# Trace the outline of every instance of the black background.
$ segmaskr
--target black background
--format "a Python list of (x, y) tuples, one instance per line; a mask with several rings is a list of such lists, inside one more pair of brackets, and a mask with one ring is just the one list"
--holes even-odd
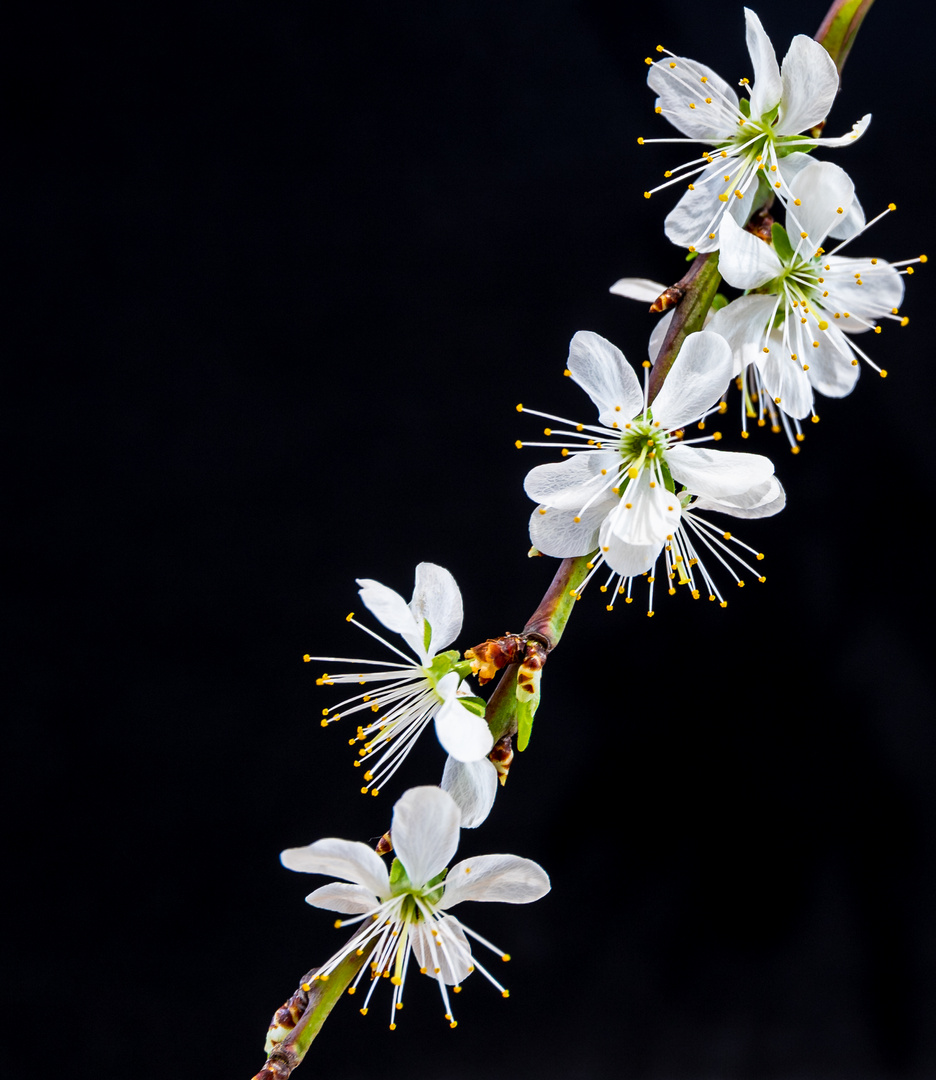
[[(354, 577), (374, 577), (410, 596), (414, 564), (425, 558), (451, 568), (466, 594), (462, 646), (522, 625), (550, 581), (554, 560), (528, 561), (523, 473), (550, 454), (512, 446), (539, 430), (514, 404), (590, 419), (588, 398), (561, 376), (570, 336), (593, 328), (641, 361), (651, 317), (606, 290), (622, 274), (676, 280), (684, 256), (661, 236), (670, 196), (640, 197), (682, 149), (636, 146), (636, 136), (674, 134), (653, 112), (643, 59), (660, 40), (733, 79), (750, 74), (740, 5), (626, 5), (568, 0), (311, 5), (204, 1), (192, 5), (102, 4), (66, 11), (38, 4), (12, 39), (6, 91), (10, 349), (4, 382), (11, 586), (10, 882), (9, 1052), (28, 1047), (40, 1075), (238, 1078), (259, 1070), (268, 1015), (344, 938), (301, 898), (316, 883), (279, 867), (279, 849), (329, 835), (376, 838), (405, 786), (438, 780), (445, 755), (430, 736), (378, 800), (359, 796), (344, 732), (316, 722), (328, 699), (302, 653), (369, 654), (345, 613), (360, 609)], [(381, 995), (365, 1020), (348, 1001), (330, 1019), (302, 1070), (325, 1076), (736, 1078), (924, 1077), (936, 1071), (934, 831), (936, 750), (927, 605), (931, 363), (926, 268), (908, 286), (909, 325), (863, 342), (891, 375), (883, 382), (867, 369), (849, 400), (825, 402), (797, 459), (779, 436), (758, 432), (746, 447), (773, 455), (790, 500), (782, 516), (737, 531), (766, 555), (767, 583), (730, 596), (728, 609), (662, 596), (652, 621), (635, 605), (607, 614), (597, 591), (585, 595), (549, 668), (534, 736), (485, 826), (463, 838), (463, 854), (508, 850), (540, 860), (555, 882), (551, 895), (530, 908), (475, 907), (464, 920), (511, 952), (506, 1003), (477, 975), (457, 1000), (458, 1030), (449, 1031), (434, 986), (411, 978), (398, 1031), (388, 1033)], [(931, 11), (880, 4), (867, 17), (828, 128), (839, 135), (868, 110), (875, 118), (862, 143), (824, 155), (850, 170), (869, 216), (894, 199), (900, 208), (852, 251), (905, 259), (928, 247)], [(799, 1), (760, 13), (781, 57), (794, 32), (814, 33), (824, 10)]]

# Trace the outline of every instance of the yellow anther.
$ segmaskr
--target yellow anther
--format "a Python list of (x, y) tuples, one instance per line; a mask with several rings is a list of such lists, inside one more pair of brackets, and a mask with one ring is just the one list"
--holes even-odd
[(800, 237), (804, 239), (808, 237), (808, 234), (804, 231), (800, 233)]
[(900, 321), (900, 324), (902, 327), (905, 326), (909, 323), (909, 317), (902, 317)]
[(350, 612), (346, 617), (346, 622), (350, 622), (353, 620), (354, 616), (354, 612)]
[(651, 192), (649, 191), (645, 191), (644, 194), (645, 199), (650, 199), (651, 197)]
[(719, 201), (723, 202), (727, 202), (729, 197), (728, 194), (723, 193), (718, 195), (718, 197)]
[[(564, 377), (569, 377), (571, 376), (571, 372), (569, 369), (565, 369), (563, 373)], [(581, 430), (581, 427), (579, 427), (578, 430)]]
[(844, 212), (842, 207), (838, 207), (836, 211), (838, 213), (836, 214), (841, 214)]
[[(797, 198), (798, 199), (793, 199), (794, 205), (799, 206), (801, 205), (801, 200)], [(803, 236), (807, 235), (804, 232)]]
[(675, 62), (670, 62), (669, 66), (671, 69), (675, 69), (677, 65), (676, 64)]
[(823, 320), (818, 323), (818, 328), (822, 331), (827, 330), (829, 325), (828, 322)]
[(792, 446), (790, 449), (793, 454), (798, 454), (800, 451), (800, 447), (798, 446)]
[(695, 103), (689, 103), (689, 108), (694, 110), (696, 107)]
[(770, 351), (768, 347), (764, 347), (762, 351), (766, 354), (767, 353)]
[(660, 106), (656, 106), (655, 109), (655, 113), (657, 114), (661, 114), (662, 112), (662, 107)]
[(708, 97), (704, 99), (706, 104), (711, 104), (713, 99), (710, 97)]
[(652, 617), (654, 615), (654, 611), (652, 610), (648, 610), (647, 612), (647, 616), (650, 617)]
[(646, 57), (644, 62), (648, 65), (652, 66), (654, 60), (650, 57)]
[(886, 378), (888, 373), (887, 370), (883, 369), (879, 373), (881, 378)]
[[(306, 662), (310, 662), (312, 658), (309, 654), (304, 654), (303, 657), (303, 661)], [(318, 679), (317, 682), (318, 684)]]
[(516, 406), (516, 410), (518, 413), (522, 413), (523, 409), (523, 407), (522, 403), (518, 403)]
[(712, 437), (715, 441), (719, 441), (722, 437), (722, 433), (717, 431), (713, 433)]
[(508, 998), (509, 996), (509, 991), (505, 989), (505, 990), (502, 991), (502, 997), (504, 998)]
[(639, 137), (638, 136), (637, 141), (639, 145), (644, 145), (644, 139), (643, 137)]
[(379, 790), (375, 788), (371, 790), (371, 795), (375, 797), (379, 795)]
[[(688, 186), (688, 190), (692, 191), (696, 190), (694, 185), (690, 183)], [(695, 248), (692, 246), (690, 246), (689, 250), (694, 252)]]
[(912, 266), (908, 266), (907, 268), (906, 266), (906, 274), (911, 276), (914, 274), (914, 270)]
[(895, 211), (896, 209), (896, 204), (892, 203), (889, 203), (887, 209), (890, 211)]
[(919, 256), (919, 259), (920, 263), (925, 263), (928, 261), (928, 257), (924, 254), (923, 254)]
[(580, 516), (575, 516), (573, 519), (574, 523), (579, 523), (582, 521), (581, 520)]

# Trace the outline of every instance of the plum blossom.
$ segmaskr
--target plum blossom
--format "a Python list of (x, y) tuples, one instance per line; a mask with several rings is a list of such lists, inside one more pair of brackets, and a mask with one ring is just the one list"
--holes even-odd
[[(704, 547), (742, 583), (726, 557), (725, 541), (734, 539), (708, 525), (698, 512), (711, 509), (741, 517), (766, 516), (780, 511), (785, 499), (769, 459), (760, 455), (717, 451), (697, 444), (720, 439), (719, 432), (686, 440), (684, 430), (690, 423), (705, 427), (705, 418), (721, 409), (718, 403), (732, 374), (732, 353), (727, 343), (716, 334), (704, 331), (688, 336), (651, 408), (648, 403), (646, 378), (643, 390), (621, 351), (596, 333), (580, 332), (572, 338), (567, 373), (588, 393), (599, 412), (599, 424), (578, 423), (518, 406), (521, 411), (566, 425), (563, 429), (545, 428), (545, 434), (570, 440), (562, 445), (563, 462), (537, 466), (526, 475), (525, 492), (539, 504), (530, 518), (530, 536), (535, 549), (544, 554), (562, 558), (596, 553), (584, 586), (604, 563), (611, 571), (601, 591), (615, 584), (612, 596), (625, 594), (629, 603), (633, 578), (647, 574), (650, 586), (648, 614), (652, 614), (654, 568), (662, 552), (672, 593), (682, 583), (698, 598), (704, 585), (708, 596), (726, 603), (699, 559)], [(733, 550), (730, 557), (762, 578)], [(684, 486), (677, 495), (674, 481)], [(517, 444), (547, 446), (553, 443)]]
[[(359, 579), (359, 595), (366, 606), (386, 628), (400, 634), (414, 656), (407, 653), (349, 615), (346, 619), (383, 644), (400, 659), (396, 661), (304, 656), (304, 660), (357, 665), (357, 670), (339, 674), (322, 673), (317, 685), (355, 684), (365, 688), (338, 704), (323, 710), (322, 727), (362, 712), (376, 714), (365, 724), (359, 724), (350, 744), (363, 743), (354, 766), (365, 766), (363, 793), (378, 794), (379, 786), (393, 775), (430, 721), (434, 721), (437, 737), (450, 756), (460, 762), (474, 762), (488, 754), (494, 743), (482, 715), (483, 703), (466, 697), (461, 682), (470, 669), (455, 650), (443, 652), (461, 630), (463, 611), (461, 594), (451, 572), (427, 561), (417, 565), (414, 595), (409, 605), (397, 592), (371, 579)], [(469, 811), (476, 817), (480, 810), (473, 804)]]
[(371, 979), (361, 1011), (366, 1016), (372, 995), (383, 975), (393, 986), (390, 1014), (390, 1029), (396, 1028), (396, 1014), (403, 1006), (403, 991), (411, 957), (415, 956), (420, 972), (437, 981), (449, 1026), (456, 1027), (448, 986), (459, 992), (464, 978), (477, 969), (507, 998), (508, 990), (472, 955), (469, 936), (507, 961), (511, 957), (448, 912), (463, 901), (531, 903), (550, 891), (549, 877), (537, 863), (519, 856), (498, 854), (465, 859), (446, 869), (458, 846), (460, 810), (450, 795), (439, 788), (428, 786), (409, 789), (395, 804), (390, 835), (396, 855), (390, 870), (373, 849), (362, 843), (332, 838), (282, 852), (282, 865), (294, 871), (332, 875), (343, 880), (322, 886), (305, 897), (308, 904), (354, 917), (337, 921), (336, 926), (358, 924), (359, 928), (342, 948), (318, 970), (312, 981), (324, 980), (353, 953), (370, 956), (347, 992), (355, 994), (366, 971)]
[[(676, 244), (704, 253), (718, 248), (720, 223), (729, 216), (740, 226), (775, 193), (784, 204), (789, 201), (788, 187), (806, 152), (817, 146), (839, 147), (860, 138), (869, 124), (870, 114), (865, 115), (846, 136), (832, 138), (816, 137), (809, 132), (822, 125), (839, 88), (837, 67), (823, 46), (805, 35), (795, 36), (781, 65), (757, 15), (745, 7), (746, 37), (754, 74), (753, 85), (745, 77), (741, 83), (750, 96), (740, 100), (732, 87), (707, 66), (656, 47), (665, 57), (654, 61), (648, 57), (648, 85), (657, 93), (656, 112), (667, 118), (686, 137), (666, 139), (638, 139), (639, 143), (693, 143), (714, 148), (668, 171), (666, 182), (644, 193), (647, 198), (660, 189), (692, 179), (681, 199), (665, 220), (665, 235)], [(859, 216), (839, 222), (835, 236), (846, 236), (862, 223)]]
[[(830, 162), (811, 162), (790, 183), (791, 201), (787, 211), (787, 228), (774, 224), (771, 244), (726, 219), (722, 227), (719, 269), (727, 283), (751, 292), (718, 311), (709, 326), (721, 335), (732, 345), (738, 370), (745, 370), (742, 426), (755, 412), (753, 403), (756, 398), (761, 421), (765, 409), (777, 405), (794, 449), (802, 434), (797, 421), (814, 412), (814, 392), (841, 398), (851, 392), (859, 375), (859, 358), (886, 376), (854, 339), (867, 331), (881, 332), (880, 320), (908, 322), (898, 314), (904, 291), (903, 274), (913, 274), (912, 263), (926, 262), (926, 256), (893, 264), (881, 258), (852, 258), (836, 254), (852, 240), (845, 240), (828, 253), (823, 247), (836, 222), (846, 215), (854, 200), (854, 184), (842, 169)], [(860, 231), (864, 231), (894, 208), (893, 204)]]

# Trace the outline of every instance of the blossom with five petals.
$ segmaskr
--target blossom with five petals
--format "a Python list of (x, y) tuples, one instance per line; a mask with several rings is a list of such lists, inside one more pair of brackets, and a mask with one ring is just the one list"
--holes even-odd
[(550, 889), (549, 877), (536, 862), (511, 855), (497, 854), (465, 859), (446, 869), (458, 846), (460, 811), (451, 796), (439, 788), (426, 786), (408, 790), (395, 804), (390, 835), (396, 856), (390, 871), (373, 849), (362, 843), (332, 838), (282, 852), (282, 865), (299, 872), (329, 874), (344, 880), (319, 887), (305, 898), (310, 905), (354, 916), (335, 925), (361, 924), (353, 938), (318, 970), (313, 980), (326, 980), (336, 967), (354, 953), (370, 953), (369, 963), (362, 968), (348, 992), (354, 995), (365, 971), (370, 971), (371, 982), (361, 1012), (366, 1015), (372, 993), (383, 975), (394, 985), (390, 1013), (392, 1030), (401, 1001), (410, 958), (415, 955), (420, 971), (437, 981), (450, 1027), (456, 1027), (447, 987), (460, 991), (462, 981), (477, 968), (506, 998), (508, 991), (471, 953), (470, 936), (506, 961), (511, 957), (448, 913), (458, 904), (467, 901), (528, 903), (543, 897)]
[[(724, 336), (734, 350), (737, 368), (746, 372), (743, 416), (754, 415), (752, 400), (755, 396), (763, 403), (764, 391), (786, 416), (799, 420), (814, 411), (813, 390), (831, 397), (843, 397), (853, 389), (859, 373), (859, 357), (886, 376), (853, 338), (870, 330), (880, 334), (882, 318), (907, 323), (898, 312), (904, 290), (902, 273), (913, 273), (909, 264), (927, 260), (925, 256), (893, 264), (879, 258), (852, 258), (836, 254), (851, 240), (843, 241), (828, 253), (822, 248), (835, 223), (845, 216), (854, 199), (854, 184), (844, 171), (831, 162), (811, 162), (791, 182), (786, 229), (774, 223), (771, 244), (727, 220), (723, 223), (719, 269), (727, 283), (752, 292), (718, 311), (710, 323), (711, 330)], [(894, 208), (893, 204), (864, 227), (869, 227)]]
[[(518, 406), (519, 410), (567, 425), (569, 429), (544, 431), (573, 440), (561, 448), (566, 461), (537, 466), (525, 477), (525, 492), (539, 504), (530, 521), (531, 542), (541, 553), (564, 558), (597, 552), (587, 581), (603, 563), (612, 571), (602, 591), (617, 577), (616, 592), (630, 597), (632, 578), (651, 572), (663, 552), (670, 581), (688, 585), (694, 597), (700, 594), (692, 569), (697, 566), (711, 598), (723, 599), (699, 561), (699, 547), (705, 547), (726, 566), (723, 541), (732, 537), (699, 522), (698, 510), (717, 510), (737, 516), (764, 516), (780, 511), (785, 499), (769, 459), (760, 455), (712, 450), (694, 444), (721, 438), (718, 433), (685, 440), (684, 428), (716, 412), (733, 370), (730, 346), (716, 334), (704, 331), (688, 336), (651, 408), (631, 367), (616, 346), (592, 332), (578, 332), (572, 339), (567, 373), (585, 389), (599, 410), (599, 424), (578, 423)], [(752, 570), (744, 560), (732, 552), (732, 557)], [(674, 481), (684, 486), (677, 495)], [(519, 444), (549, 446), (553, 443)]]
[[(750, 98), (739, 100), (734, 90), (709, 67), (687, 58), (676, 56), (657, 46), (666, 59), (649, 59), (648, 85), (657, 93), (656, 112), (666, 117), (686, 138), (637, 140), (642, 143), (660, 142), (695, 143), (715, 148), (665, 173), (667, 182), (645, 193), (646, 198), (662, 188), (696, 177), (665, 222), (666, 236), (675, 243), (703, 253), (719, 248), (719, 225), (728, 214), (741, 226), (774, 193), (786, 204), (791, 177), (802, 162), (791, 163), (791, 157), (816, 146), (844, 146), (861, 136), (870, 122), (870, 113), (857, 122), (849, 134), (836, 138), (819, 138), (809, 132), (822, 125), (838, 91), (839, 77), (835, 64), (821, 44), (803, 34), (795, 36), (781, 65), (757, 15), (745, 8), (747, 43), (754, 71), (754, 84), (742, 78), (741, 85), (749, 88)], [(846, 236), (861, 224), (861, 219), (842, 220), (835, 235)]]
[(375, 718), (359, 726), (351, 744), (364, 743), (355, 766), (367, 765), (362, 792), (378, 793), (378, 786), (393, 774), (412, 748), (418, 735), (433, 720), (438, 739), (452, 758), (470, 763), (486, 757), (494, 743), (482, 715), (483, 705), (478, 699), (466, 699), (459, 686), (470, 667), (455, 650), (443, 652), (461, 630), (463, 611), (461, 593), (450, 571), (425, 561), (417, 566), (413, 597), (409, 605), (397, 592), (371, 579), (359, 579), (361, 600), (386, 628), (400, 634), (415, 658), (350, 616), (346, 618), (400, 657), (396, 662), (305, 655), (304, 660), (359, 665), (373, 665), (373, 669), (323, 675), (316, 681), (320, 685), (357, 684), (365, 689), (323, 712), (322, 726), (361, 712), (374, 712)]

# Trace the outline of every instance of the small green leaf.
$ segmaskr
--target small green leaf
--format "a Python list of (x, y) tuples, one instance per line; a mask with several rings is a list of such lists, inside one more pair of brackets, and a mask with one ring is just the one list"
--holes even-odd
[(423, 635), (424, 641), (424, 647), (428, 653), (432, 633), (431, 625), (428, 620), (424, 618), (424, 631)]
[(485, 700), (475, 695), (470, 697), (459, 697), (457, 700), (467, 709), (476, 715), (483, 717), (485, 713), (487, 704)]
[(787, 232), (783, 226), (778, 222), (774, 222), (771, 228), (772, 241), (777, 255), (784, 264), (788, 264), (792, 261), (794, 254), (794, 249)]
[(699, 253), (695, 251), (687, 252), (685, 259), (686, 262), (691, 262), (696, 259)]
[(517, 740), (517, 751), (524, 751), (529, 744), (534, 717), (539, 705), (541, 695), (538, 688), (536, 693), (531, 699), (517, 703), (517, 721), (518, 725)]

